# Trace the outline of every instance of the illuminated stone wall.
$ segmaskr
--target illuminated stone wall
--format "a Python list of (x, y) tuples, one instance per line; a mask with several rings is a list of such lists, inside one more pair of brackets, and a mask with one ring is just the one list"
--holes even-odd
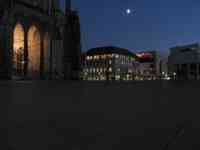
[[(77, 18), (74, 18), (74, 14), (68, 10), (69, 14), (67, 17), (61, 13), (57, 12), (52, 16), (47, 13), (47, 11), (41, 11), (41, 8), (47, 9), (53, 5), (54, 9), (59, 9), (59, 0), (53, 0), (50, 6), (49, 0), (39, 1), (20, 0), (22, 1), (13, 1), (12, 6), (9, 2), (5, 2), (4, 8), (2, 9), (3, 13), (2, 12), (3, 24), (0, 20), (0, 25), (4, 28), (1, 33), (5, 33), (0, 45), (0, 50), (2, 49), (3, 54), (4, 65), (8, 70), (7, 75), (12, 78), (16, 78), (41, 79), (49, 79), (52, 75), (53, 79), (55, 78), (64, 78), (64, 74), (68, 74), (67, 79), (71, 78), (73, 73), (72, 69), (77, 67), (78, 63), (76, 63), (78, 57), (80, 53), (80, 35), (73, 31), (80, 32), (79, 25), (75, 25), (77, 21)], [(55, 18), (57, 21), (53, 22)]]
[(30, 28), (28, 32), (28, 72), (29, 76), (39, 76), (40, 68), (40, 61), (41, 45), (41, 40), (40, 36), (39, 31), (35, 26), (34, 26), (30, 27)]
[(19, 23), (17, 23), (14, 29), (13, 38), (13, 58), (12, 60), (13, 64), (13, 68), (17, 73), (20, 70), (24, 70), (21, 68), (23, 68), (22, 64), (24, 52), (24, 45), (25, 45), (24, 41), (25, 43), (24, 38), (25, 38), (24, 35), (24, 30), (21, 24)]

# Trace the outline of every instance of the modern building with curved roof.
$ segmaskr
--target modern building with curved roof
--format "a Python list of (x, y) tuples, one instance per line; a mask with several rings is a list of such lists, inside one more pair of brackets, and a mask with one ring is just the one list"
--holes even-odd
[(87, 51), (86, 54), (89, 55), (93, 55), (100, 54), (98, 55), (105, 54), (118, 54), (125, 55), (133, 57), (136, 57), (136, 55), (128, 50), (124, 48), (122, 48), (111, 46), (107, 46), (109, 47), (101, 47), (93, 48)]
[(101, 47), (93, 48), (89, 50), (82, 55), (82, 76), (83, 80), (134, 80), (137, 72), (137, 63), (136, 59), (137, 59), (136, 55), (130, 51), (126, 49), (112, 46), (107, 46), (109, 47)]

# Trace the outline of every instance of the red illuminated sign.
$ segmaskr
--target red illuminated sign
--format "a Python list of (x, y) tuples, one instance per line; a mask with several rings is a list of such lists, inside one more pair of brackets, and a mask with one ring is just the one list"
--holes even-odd
[(154, 55), (152, 53), (148, 52), (142, 52), (144, 53), (139, 53), (135, 55), (138, 57), (139, 62), (153, 62), (154, 60)]

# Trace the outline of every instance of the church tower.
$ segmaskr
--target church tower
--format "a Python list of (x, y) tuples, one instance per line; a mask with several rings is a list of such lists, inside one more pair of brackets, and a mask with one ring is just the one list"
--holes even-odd
[(65, 39), (66, 41), (64, 46), (65, 46), (65, 67), (65, 79), (72, 80), (79, 80), (80, 76), (80, 66), (81, 46), (81, 39), (80, 26), (80, 22), (78, 14), (78, 12), (74, 11), (71, 10), (71, 0), (65, 0), (65, 10), (66, 22), (65, 33), (66, 37)]

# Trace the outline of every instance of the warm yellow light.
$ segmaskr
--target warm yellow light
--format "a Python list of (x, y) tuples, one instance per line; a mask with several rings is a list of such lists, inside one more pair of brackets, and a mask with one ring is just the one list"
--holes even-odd
[(19, 24), (16, 24), (16, 25), (13, 32), (13, 67), (17, 70), (22, 69), (22, 66), (20, 66), (24, 64), (24, 56), (23, 58), (24, 54), (24, 30), (21, 24), (17, 23)]
[(13, 39), (14, 39), (13, 47), (15, 52), (16, 52), (20, 49), (24, 49), (24, 30), (21, 24), (18, 23), (15, 27), (13, 37), (14, 35)]
[(28, 61), (29, 59), (28, 67), (29, 73), (39, 73), (40, 67), (40, 60), (41, 44), (39, 30), (34, 26), (33, 26), (29, 29), (28, 34)]

